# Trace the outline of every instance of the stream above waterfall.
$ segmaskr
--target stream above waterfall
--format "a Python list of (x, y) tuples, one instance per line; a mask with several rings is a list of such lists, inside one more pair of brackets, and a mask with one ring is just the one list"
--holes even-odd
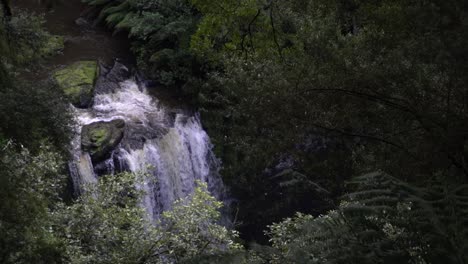
[(65, 47), (61, 54), (52, 57), (43, 62), (41, 67), (30, 73), (24, 77), (33, 79), (46, 78), (51, 71), (79, 60), (98, 60), (107, 64), (112, 64), (116, 58), (127, 64), (133, 64), (134, 60), (130, 51), (130, 44), (125, 33), (123, 32), (115, 34), (100, 23), (96, 23), (88, 18), (93, 15), (93, 11), (79, 0), (66, 0), (62, 1), (44, 0), (16, 0), (11, 2), (15, 12), (26, 10), (34, 14), (43, 16), (45, 21), (44, 27), (52, 34), (63, 36), (65, 41)]

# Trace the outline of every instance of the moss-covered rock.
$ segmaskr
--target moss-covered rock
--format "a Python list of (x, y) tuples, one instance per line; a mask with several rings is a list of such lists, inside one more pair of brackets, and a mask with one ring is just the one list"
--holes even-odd
[(104, 160), (109, 157), (113, 149), (119, 144), (123, 137), (124, 133), (125, 124), (124, 120), (118, 119), (107, 122), (97, 122), (89, 124), (90, 125), (83, 126), (81, 134), (81, 144), (83, 150), (89, 152), (93, 162), (99, 162)]
[(80, 108), (86, 108), (91, 104), (92, 100), (95, 82), (99, 74), (99, 69), (97, 61), (79, 61), (62, 69), (54, 73), (54, 78), (58, 84), (71, 101), (72, 104)]

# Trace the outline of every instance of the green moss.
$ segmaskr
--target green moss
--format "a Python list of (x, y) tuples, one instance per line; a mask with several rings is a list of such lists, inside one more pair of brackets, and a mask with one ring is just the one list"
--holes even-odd
[(87, 107), (90, 103), (92, 98), (94, 86), (95, 81), (99, 74), (99, 69), (98, 65), (96, 61), (79, 61), (62, 69), (54, 73), (54, 77), (56, 81), (59, 86), (70, 99), (73, 104), (78, 107)]
[(109, 132), (107, 129), (101, 128), (99, 129), (98, 129), (91, 131), (91, 139), (95, 144), (99, 145), (103, 144), (105, 140), (109, 137)]
[(84, 126), (81, 133), (81, 139), (82, 149), (90, 154), (93, 161), (101, 161), (108, 157), (110, 153), (119, 143), (123, 136), (125, 126), (125, 122), (122, 120), (115, 120), (108, 122), (97, 122)]
[(50, 37), (44, 45), (40, 50), (39, 52), (41, 57), (45, 58), (56, 55), (58, 53), (64, 50), (64, 37), (62, 36), (55, 35), (51, 35)]

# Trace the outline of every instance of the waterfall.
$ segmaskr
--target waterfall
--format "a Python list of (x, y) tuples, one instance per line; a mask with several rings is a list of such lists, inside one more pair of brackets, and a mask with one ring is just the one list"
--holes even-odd
[[(193, 192), (196, 180), (207, 182), (209, 191), (220, 200), (224, 200), (225, 191), (218, 172), (219, 164), (212, 151), (212, 146), (208, 136), (202, 128), (198, 114), (194, 114), (187, 111), (167, 108), (161, 105), (159, 101), (148, 93), (146, 88), (132, 79), (120, 82), (112, 89), (96, 90), (93, 107), (86, 109), (74, 109), (76, 121), (76, 136), (72, 143), (73, 147), (73, 158), (69, 166), (75, 187), (75, 191), (78, 195), (83, 184), (94, 183), (99, 175), (110, 174), (121, 171), (143, 172), (147, 175), (143, 183), (138, 186), (144, 190), (146, 194), (142, 202), (151, 219), (157, 219), (162, 212), (171, 208), (172, 203), (176, 200), (184, 197)], [(81, 149), (81, 127), (97, 122), (107, 122), (114, 120), (125, 120), (124, 137), (105, 161), (92, 161), (90, 155)]]

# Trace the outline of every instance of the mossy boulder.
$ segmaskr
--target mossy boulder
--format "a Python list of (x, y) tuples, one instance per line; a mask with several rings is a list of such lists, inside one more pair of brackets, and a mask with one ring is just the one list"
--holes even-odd
[(75, 63), (55, 72), (54, 74), (54, 78), (65, 94), (70, 100), (73, 105), (79, 108), (86, 108), (91, 105), (94, 89), (94, 85), (99, 73), (98, 63), (95, 61), (79, 61)]
[(92, 123), (88, 125), (83, 126), (81, 134), (81, 142), (82, 150), (88, 152), (92, 158), (93, 162), (99, 162), (104, 160), (108, 158), (113, 150), (115, 149), (122, 139), (124, 134), (125, 124), (124, 120), (119, 119), (106, 122), (98, 122)]

